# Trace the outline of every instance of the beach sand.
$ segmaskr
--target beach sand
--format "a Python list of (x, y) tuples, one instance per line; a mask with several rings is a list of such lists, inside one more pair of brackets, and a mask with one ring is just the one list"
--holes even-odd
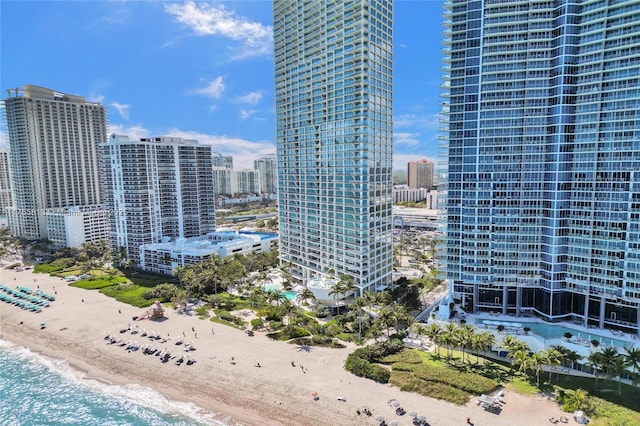
[[(464, 425), (468, 416), (474, 425), (546, 425), (550, 417), (568, 416), (554, 403), (541, 396), (526, 396), (507, 391), (502, 409), (497, 415), (475, 405), (475, 398), (464, 407), (410, 393), (352, 375), (343, 368), (346, 357), (356, 347), (350, 344), (347, 349), (309, 348), (269, 340), (262, 332), (250, 337), (242, 331), (169, 310), (164, 321), (133, 321), (132, 317), (141, 315), (144, 310), (120, 303), (97, 292), (70, 287), (61, 278), (25, 271), (19, 272), (1, 269), (0, 283), (13, 287), (20, 285), (50, 293), (57, 292), (56, 301), (39, 313), (34, 313), (0, 302), (0, 337), (52, 357), (65, 359), (72, 365), (87, 372), (87, 376), (117, 384), (135, 383), (155, 389), (173, 400), (191, 402), (236, 424), (262, 425), (377, 425), (376, 416), (383, 416), (387, 422), (397, 421), (399, 425), (410, 425), (412, 419), (407, 415), (399, 417), (387, 402), (396, 398), (408, 413), (414, 411), (426, 416), (430, 425)], [(171, 361), (164, 364), (155, 356), (144, 355), (140, 350), (129, 353), (122, 347), (106, 344), (104, 336), (108, 333), (144, 344), (149, 344), (175, 352), (182, 351), (172, 341), (162, 344), (129, 332), (119, 334), (120, 328), (129, 324), (173, 338), (185, 334), (185, 341), (190, 341), (197, 350), (190, 353), (198, 361), (194, 364), (177, 366)], [(356, 411), (365, 407), (372, 411), (372, 417), (358, 416)], [(44, 321), (46, 329), (39, 328)], [(320, 399), (314, 400), (314, 391)], [(262, 368), (254, 367), (259, 362)]]

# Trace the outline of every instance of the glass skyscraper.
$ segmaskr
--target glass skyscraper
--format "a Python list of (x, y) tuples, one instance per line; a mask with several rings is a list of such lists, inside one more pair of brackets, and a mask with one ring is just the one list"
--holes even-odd
[(361, 290), (381, 288), (391, 283), (393, 261), (392, 250), (392, 34), (393, 13), (391, 0), (348, 0), (342, 1), (274, 0), (275, 63), (279, 220), (281, 261), (289, 266), (295, 281), (305, 284), (315, 277), (349, 275)]
[(449, 0), (445, 2), (445, 111), (448, 118), (448, 229), (446, 247), (447, 276), (455, 294), (471, 311), (495, 311), (519, 315), (527, 311), (550, 320), (574, 320), (590, 326), (616, 328), (637, 334), (640, 322), (640, 3), (636, 0), (531, 0)]

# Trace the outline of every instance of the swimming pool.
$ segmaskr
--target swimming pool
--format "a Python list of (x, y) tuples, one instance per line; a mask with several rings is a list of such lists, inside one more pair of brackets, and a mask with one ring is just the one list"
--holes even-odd
[[(603, 343), (610, 344), (623, 349), (631, 343), (610, 337), (601, 335), (597, 333), (597, 330), (588, 330), (590, 331), (579, 330), (558, 324), (550, 324), (538, 322), (523, 322), (518, 324), (529, 328), (531, 332), (545, 339), (559, 339), (564, 338), (565, 333), (570, 333), (575, 337), (581, 338), (589, 341), (594, 339), (602, 342)], [(478, 323), (484, 322), (487, 320), (478, 319)]]
[(283, 291), (281, 286), (277, 284), (271, 284), (264, 286), (264, 289), (268, 291), (278, 291), (282, 293), (287, 299), (287, 300), (291, 301), (295, 300), (298, 294), (297, 292), (293, 291)]
[(284, 294), (286, 298), (290, 301), (291, 301), (295, 300), (298, 294), (297, 292), (293, 291), (285, 291)]

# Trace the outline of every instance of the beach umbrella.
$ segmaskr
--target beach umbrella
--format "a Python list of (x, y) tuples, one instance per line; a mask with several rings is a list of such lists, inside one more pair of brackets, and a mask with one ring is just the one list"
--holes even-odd
[(381, 415), (379, 415), (375, 417), (375, 420), (380, 422), (384, 420), (384, 417)]
[(422, 415), (418, 415), (416, 418), (418, 419), (416, 420), (422, 421), (426, 421), (426, 416)]
[(411, 417), (416, 417), (418, 415), (417, 412), (413, 411), (412, 411), (407, 414)]
[(401, 405), (399, 401), (395, 400), (391, 402), (391, 404), (392, 406), (397, 408), (398, 407)]
[(389, 426), (398, 426), (398, 422), (396, 421), (392, 421), (394, 422), (389, 423)]

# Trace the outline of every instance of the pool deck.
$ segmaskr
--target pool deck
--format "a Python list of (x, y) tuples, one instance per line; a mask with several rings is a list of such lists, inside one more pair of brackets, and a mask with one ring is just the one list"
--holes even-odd
[[(523, 341), (534, 351), (540, 351), (554, 345), (561, 345), (573, 350), (586, 357), (592, 352), (593, 348), (590, 342), (594, 339), (602, 342), (597, 348), (603, 348), (611, 345), (606, 342), (616, 341), (624, 342), (626, 348), (640, 347), (640, 340), (637, 336), (625, 333), (618, 333), (608, 329), (589, 328), (569, 322), (550, 323), (534, 317), (518, 317), (507, 315), (482, 313), (478, 314), (467, 314), (465, 320), (479, 330), (493, 331), (496, 336), (499, 344), (505, 336), (512, 335)], [(547, 326), (558, 326), (571, 329), (574, 335), (569, 341), (563, 337), (545, 338), (531, 331), (526, 335), (523, 329), (530, 324), (543, 324)], [(492, 325), (491, 322), (500, 322), (505, 324), (505, 331), (497, 332), (497, 324)], [(613, 345), (620, 351), (625, 350), (618, 345)], [(518, 325), (509, 328), (508, 324)], [(489, 320), (489, 324), (482, 323)]]

